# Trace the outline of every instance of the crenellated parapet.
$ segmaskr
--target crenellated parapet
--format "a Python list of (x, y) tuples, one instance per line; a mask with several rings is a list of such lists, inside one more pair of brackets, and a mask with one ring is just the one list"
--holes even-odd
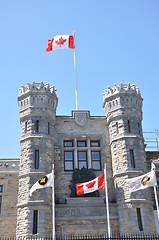
[(51, 94), (55, 96), (57, 96), (56, 94), (56, 90), (54, 86), (52, 86), (50, 87), (49, 83), (44, 84), (43, 82), (39, 83), (37, 83), (33, 82), (32, 84), (28, 83), (27, 82), (27, 86), (21, 86), (21, 88), (19, 88), (19, 96), (21, 96), (28, 93), (42, 93), (47, 92), (45, 93)]
[(130, 111), (131, 115), (132, 115), (136, 116), (136, 112), (139, 116), (138, 116), (142, 121), (142, 104), (143, 98), (141, 97), (139, 87), (136, 87), (135, 84), (130, 85), (130, 83), (126, 84), (120, 83), (122, 84), (116, 85), (115, 84), (112, 88), (108, 87), (108, 89), (105, 89), (103, 95), (103, 107), (105, 111), (106, 115), (107, 118), (108, 116), (108, 122), (110, 117), (116, 117), (116, 115), (120, 115), (121, 113), (123, 116), (123, 112), (125, 112)]
[(107, 87), (109, 88), (104, 90), (104, 95), (103, 93), (104, 98), (110, 97), (116, 95), (114, 94), (123, 93), (131, 93), (131, 94), (133, 93), (141, 97), (139, 87), (135, 87), (137, 86), (134, 84), (130, 85), (130, 83), (126, 84), (120, 83), (119, 85), (115, 85), (111, 88), (112, 87)]
[(32, 114), (30, 113), (36, 114), (35, 109), (39, 111), (40, 109), (44, 111), (42, 112), (45, 114), (49, 114), (49, 109), (51, 112), (50, 111), (50, 115), (53, 110), (54, 113), (55, 112), (57, 107), (58, 101), (58, 99), (55, 87), (53, 86), (49, 87), (51, 86), (47, 83), (47, 84), (42, 83), (44, 82), (38, 83), (33, 82), (32, 84), (28, 83), (27, 82), (27, 86), (22, 86), (19, 90), (18, 103), (19, 105), (20, 117), (24, 117), (25, 115)]

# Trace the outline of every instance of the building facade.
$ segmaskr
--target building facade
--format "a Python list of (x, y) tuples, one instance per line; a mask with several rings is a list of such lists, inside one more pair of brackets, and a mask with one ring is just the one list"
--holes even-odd
[[(107, 232), (107, 220), (106, 213), (105, 194), (104, 190), (100, 191), (96, 196), (90, 197), (91, 196), (82, 197), (72, 196), (70, 186), (73, 179), (73, 174), (77, 169), (81, 171), (86, 169), (94, 172), (96, 177), (103, 173), (105, 162), (107, 166), (107, 176), (111, 231), (121, 233), (148, 233), (157, 231), (153, 210), (153, 203), (151, 195), (151, 189), (147, 189), (133, 193), (129, 191), (126, 179), (139, 176), (148, 171), (146, 157), (144, 141), (142, 133), (142, 99), (138, 86), (127, 84), (120, 84), (104, 90), (103, 97), (103, 105), (105, 116), (91, 116), (89, 111), (73, 111), (71, 116), (58, 116), (56, 113), (58, 99), (55, 88), (43, 83), (28, 84), (26, 86), (22, 86), (19, 90), (18, 102), (20, 115), (21, 133), (20, 146), (21, 144), (21, 155), (20, 159), (0, 160), (0, 229), (1, 237), (6, 237), (16, 235), (17, 237), (42, 236), (50, 236), (52, 233), (52, 193), (51, 188), (47, 188), (35, 191), (32, 196), (29, 196), (29, 191), (33, 184), (39, 179), (52, 171), (53, 163), (55, 167), (55, 220), (56, 232), (62, 236), (72, 234), (91, 234), (89, 233), (103, 234)], [(10, 225), (10, 221), (14, 222)]]

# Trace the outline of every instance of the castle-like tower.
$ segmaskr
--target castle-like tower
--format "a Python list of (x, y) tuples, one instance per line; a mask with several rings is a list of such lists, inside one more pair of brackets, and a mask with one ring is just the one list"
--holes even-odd
[(77, 169), (84, 167), (88, 169), (92, 168), (96, 176), (102, 175), (105, 161), (107, 165), (107, 173), (109, 200), (110, 216), (111, 227), (113, 232), (119, 232), (122, 234), (155, 232), (151, 194), (149, 189), (144, 190), (132, 193), (129, 191), (126, 179), (138, 176), (144, 174), (147, 170), (144, 141), (142, 133), (142, 99), (138, 86), (127, 84), (128, 85), (121, 84), (117, 85), (104, 91), (103, 98), (103, 106), (106, 116), (90, 116), (89, 111), (74, 111), (72, 116), (56, 116), (56, 111), (58, 99), (55, 88), (43, 83), (35, 83), (20, 87), (18, 101), (20, 114), (21, 134), (20, 145), (21, 143), (21, 154), (19, 174), (19, 186), (17, 210), (17, 222), (16, 237), (45, 236), (50, 236), (52, 231), (52, 209), (51, 188), (36, 190), (30, 198), (29, 192), (34, 183), (44, 176), (52, 171), (52, 164), (55, 163), (55, 197), (56, 201), (55, 208), (55, 217), (56, 233), (60, 234), (64, 236), (68, 234), (83, 233), (97, 233), (102, 234), (107, 232), (107, 221), (106, 210), (104, 200), (104, 191), (99, 193), (99, 197), (95, 198), (87, 198), (70, 197), (71, 192), (69, 187), (72, 180), (73, 172)]
[(117, 202), (118, 206), (119, 222), (120, 233), (133, 233), (141, 231), (148, 232), (155, 231), (154, 221), (152, 211), (152, 203), (150, 199), (150, 190), (144, 190), (133, 193), (130, 193), (126, 181), (127, 178), (136, 177), (147, 172), (144, 143), (141, 124), (142, 120), (142, 102), (143, 100), (140, 94), (139, 88), (134, 85), (129, 85), (120, 84), (115, 86), (112, 88), (108, 87), (108, 89), (104, 91), (103, 98), (103, 106), (106, 116), (109, 129), (112, 160), (112, 164), (114, 183), (116, 191)]
[(19, 94), (18, 101), (20, 114), (21, 134), (20, 144), (21, 146), (21, 152), (19, 176), (18, 208), (17, 215), (17, 229), (16, 231), (17, 237), (32, 236), (32, 234), (46, 235), (49, 236), (51, 232), (51, 192), (51, 188), (35, 192), (31, 198), (29, 195), (29, 191), (33, 184), (41, 177), (51, 172), (54, 161), (54, 128), (56, 113), (56, 109), (58, 100), (55, 88), (48, 85), (50, 84), (36, 83), (30, 84), (28, 83), (26, 87), (22, 86), (19, 90)]

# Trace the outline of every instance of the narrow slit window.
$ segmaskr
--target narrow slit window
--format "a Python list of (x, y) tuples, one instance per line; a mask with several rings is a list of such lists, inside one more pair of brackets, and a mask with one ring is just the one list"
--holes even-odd
[(118, 122), (116, 122), (116, 132), (118, 135), (119, 131)]
[(39, 169), (39, 150), (35, 150), (35, 169)]
[(50, 134), (50, 122), (48, 122), (48, 134)]
[(137, 214), (138, 226), (140, 231), (143, 231), (142, 219), (141, 214), (141, 209), (140, 208), (136, 208)]
[(38, 232), (38, 210), (33, 210), (33, 234), (37, 234)]
[(4, 192), (3, 191), (3, 185), (0, 185), (0, 193)]
[(36, 123), (36, 133), (39, 133), (39, 120), (37, 120)]
[(134, 151), (133, 149), (130, 149), (130, 155), (131, 165), (134, 169), (135, 168), (135, 164)]
[(140, 124), (138, 122), (138, 132), (140, 135)]
[(128, 122), (128, 132), (131, 132), (130, 123), (129, 119)]

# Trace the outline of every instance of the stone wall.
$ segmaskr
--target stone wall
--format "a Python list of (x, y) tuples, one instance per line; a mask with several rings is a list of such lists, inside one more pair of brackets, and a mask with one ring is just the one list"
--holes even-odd
[(2, 196), (1, 210), (0, 215), (0, 237), (12, 237), (16, 235), (17, 214), (17, 209), (18, 189), (18, 185), (19, 165), (19, 160), (17, 159), (0, 159), (0, 185), (2, 185), (2, 193), (0, 193), (0, 196)]

